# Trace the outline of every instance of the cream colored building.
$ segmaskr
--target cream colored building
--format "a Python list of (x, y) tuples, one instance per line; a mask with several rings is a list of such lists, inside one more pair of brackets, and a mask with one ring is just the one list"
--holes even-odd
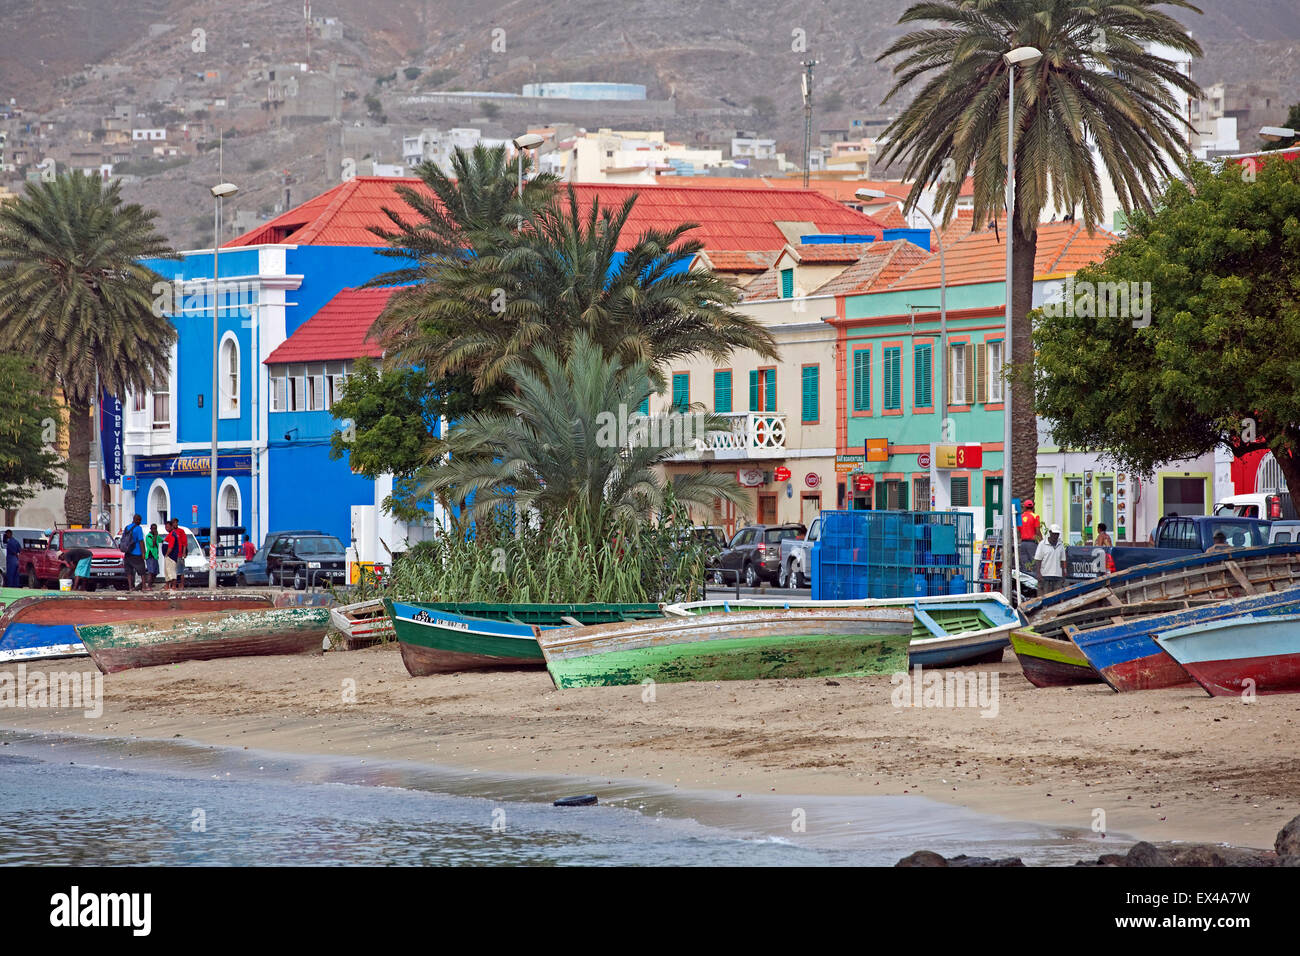
[(565, 156), (553, 158), (553, 167), (561, 177), (571, 182), (594, 183), (603, 182), (641, 184), (655, 184), (660, 172), (683, 170), (688, 174), (723, 165), (723, 151), (719, 149), (698, 149), (666, 140), (664, 131), (619, 131), (603, 128), (574, 138)]

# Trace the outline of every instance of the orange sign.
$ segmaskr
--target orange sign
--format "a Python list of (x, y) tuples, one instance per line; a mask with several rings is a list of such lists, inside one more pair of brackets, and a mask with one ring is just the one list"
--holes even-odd
[(869, 462), (884, 462), (889, 459), (888, 440), (883, 438), (875, 439), (869, 438), (865, 440), (865, 460)]

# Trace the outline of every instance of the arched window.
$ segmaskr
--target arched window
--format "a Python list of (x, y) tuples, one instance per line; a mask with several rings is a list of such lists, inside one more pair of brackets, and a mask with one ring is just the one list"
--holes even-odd
[(227, 332), (221, 341), (220, 350), (219, 380), (220, 384), (220, 413), (222, 417), (238, 418), (240, 411), (240, 377), (239, 344), (233, 333)]
[(149, 490), (147, 509), (148, 513), (146, 523), (156, 523), (161, 526), (170, 516), (170, 502), (169, 491), (164, 481), (156, 479)]
[(241, 498), (238, 486), (233, 479), (227, 478), (222, 483), (219, 496), (219, 526), (241, 527)]

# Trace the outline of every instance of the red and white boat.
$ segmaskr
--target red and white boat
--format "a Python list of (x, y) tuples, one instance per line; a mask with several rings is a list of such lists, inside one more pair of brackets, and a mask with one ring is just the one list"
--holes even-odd
[(1244, 616), (1206, 622), (1159, 632), (1154, 641), (1210, 694), (1216, 696), (1239, 696), (1245, 693), (1267, 694), (1300, 692), (1300, 612), (1274, 615)]

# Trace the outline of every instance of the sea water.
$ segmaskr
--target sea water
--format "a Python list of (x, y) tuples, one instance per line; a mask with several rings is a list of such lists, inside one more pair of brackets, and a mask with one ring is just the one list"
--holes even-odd
[[(596, 778), (514, 777), (347, 758), (297, 757), (172, 741), (45, 735), (0, 730), (0, 865), (751, 865), (755, 866), (890, 865), (918, 848), (947, 855), (1019, 856), (1027, 863), (1067, 863), (1113, 849), (1115, 838), (1103, 841), (1088, 832), (1004, 821), (915, 796), (823, 797), (681, 791), (652, 784)], [(577, 793), (597, 794), (598, 806), (553, 807), (554, 798)]]

